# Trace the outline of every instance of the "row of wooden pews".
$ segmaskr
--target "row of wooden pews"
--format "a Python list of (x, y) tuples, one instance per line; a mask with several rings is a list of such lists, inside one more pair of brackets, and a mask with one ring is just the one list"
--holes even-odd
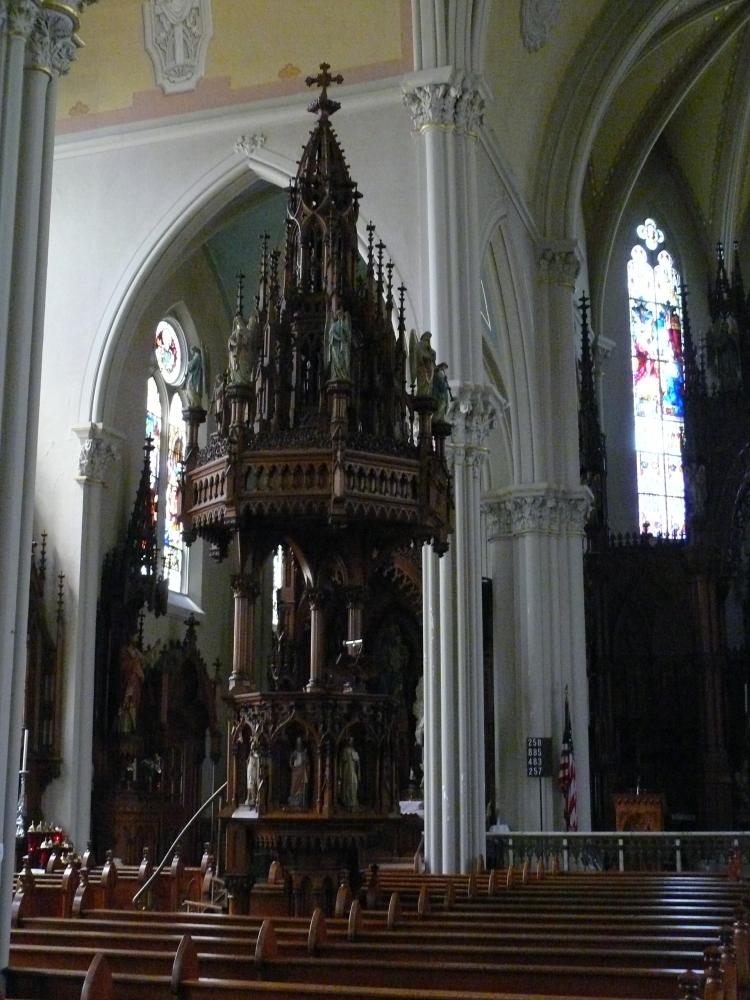
[[(133, 907), (133, 898), (152, 876), (154, 867), (147, 849), (140, 866), (127, 866), (115, 863), (111, 852), (107, 852), (105, 863), (98, 867), (89, 853), (82, 858), (73, 855), (63, 868), (51, 866), (43, 873), (32, 871), (28, 858), (24, 858), (24, 866), (17, 875), (12, 907), (12, 924), (16, 924), (25, 916), (52, 916), (69, 917), (86, 911), (103, 908), (126, 909)], [(213, 856), (204, 852), (200, 868), (186, 866), (179, 855), (175, 854), (169, 867), (164, 868), (148, 889), (148, 905), (160, 910), (178, 910), (188, 901), (198, 907), (205, 898), (213, 878)]]
[(641, 876), (555, 875), (524, 880), (524, 872), (446, 878), (373, 869), (359, 899), (342, 885), (331, 919), (316, 910), (311, 919), (186, 913), (139, 912), (80, 907), (75, 918), (21, 915), (12, 932), (9, 983), (14, 997), (79, 997), (89, 968), (92, 974), (83, 994), (95, 1000), (113, 986), (116, 1000), (167, 995), (233, 998), (246, 997), (450, 997), (548, 996), (650, 998), (698, 997), (703, 989), (705, 1000), (739, 1000), (750, 985), (748, 961), (750, 933), (742, 904), (745, 885), (714, 877), (649, 874)]

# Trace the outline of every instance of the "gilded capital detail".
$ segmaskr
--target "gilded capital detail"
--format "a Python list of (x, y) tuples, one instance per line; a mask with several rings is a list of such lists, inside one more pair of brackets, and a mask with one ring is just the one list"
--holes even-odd
[(475, 136), (482, 124), (484, 111), (484, 100), (477, 89), (463, 80), (452, 83), (445, 82), (403, 87), (403, 100), (410, 113), (412, 122), (412, 131), (419, 133), (432, 128), (438, 128), (457, 133)]
[(53, 11), (48, 11), (47, 15), (49, 26), (50, 48), (50, 61), (53, 72), (59, 76), (67, 75), (71, 64), (76, 59), (76, 45), (73, 37), (75, 28), (74, 23), (66, 15)]
[(27, 40), (31, 33), (40, 10), (39, 5), (33, 0), (10, 0), (7, 8), (8, 34), (20, 36)]
[(482, 509), (489, 521), (489, 538), (516, 536), (531, 533), (554, 535), (583, 535), (585, 523), (593, 498), (587, 487), (570, 490), (544, 486), (513, 488), (496, 497), (483, 500)]

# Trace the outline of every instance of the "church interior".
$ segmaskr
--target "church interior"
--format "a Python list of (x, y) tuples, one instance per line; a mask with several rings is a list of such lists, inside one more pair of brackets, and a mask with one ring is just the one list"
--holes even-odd
[(276, 0), (0, 0), (0, 354), (4, 472), (0, 483), (2, 847), (0, 941), (7, 967), (13, 882), (24, 854), (43, 867), (55, 842), (128, 866), (158, 862), (178, 838), (185, 864), (198, 865), (205, 842), (240, 914), (271, 864), (282, 865), (293, 915), (309, 914), (314, 899), (330, 912), (341, 877), (356, 889), (370, 865), (414, 857), (430, 875), (471, 877), (506, 834), (750, 830), (750, 297), (742, 281), (750, 266), (750, 3), (746, 0), (588, 0), (584, 5), (552, 0)]

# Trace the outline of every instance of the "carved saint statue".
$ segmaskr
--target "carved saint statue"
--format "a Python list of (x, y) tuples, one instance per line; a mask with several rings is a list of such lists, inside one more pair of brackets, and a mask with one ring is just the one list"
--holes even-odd
[(335, 310), (332, 318), (326, 329), (324, 351), (330, 381), (346, 381), (350, 380), (351, 356), (351, 319), (349, 313), (339, 306)]
[(233, 327), (228, 343), (229, 364), (228, 369), (228, 386), (250, 386), (253, 378), (254, 360), (252, 354), (251, 335), (241, 315), (235, 315)]
[(309, 756), (301, 737), (297, 737), (295, 745), (290, 757), (291, 779), (291, 785), (288, 805), (294, 808), (305, 809), (307, 805), (307, 796), (310, 774), (310, 765)]
[(260, 757), (256, 748), (251, 747), (248, 757), (247, 764), (247, 791), (245, 804), (253, 808), (257, 808), (259, 787), (260, 783)]
[(433, 379), (432, 392), (434, 398), (437, 406), (433, 419), (436, 422), (446, 422), (448, 409), (449, 405), (453, 398), (447, 375), (447, 364), (443, 362), (436, 367)]
[(410, 336), (409, 356), (412, 380), (416, 382), (416, 392), (418, 396), (428, 396), (432, 394), (436, 355), (431, 345), (431, 335), (429, 331), (423, 333), (419, 339), (413, 329)]
[(202, 407), (204, 392), (204, 371), (202, 350), (197, 346), (191, 346), (186, 372), (185, 388), (189, 407)]
[(349, 736), (339, 756), (339, 776), (341, 805), (347, 810), (356, 810), (359, 805), (358, 792), (360, 780), (360, 757), (354, 746), (353, 736)]
[(135, 640), (131, 639), (122, 649), (120, 656), (120, 668), (122, 696), (117, 718), (117, 728), (120, 733), (135, 733), (144, 679), (144, 659), (142, 650), (136, 645)]

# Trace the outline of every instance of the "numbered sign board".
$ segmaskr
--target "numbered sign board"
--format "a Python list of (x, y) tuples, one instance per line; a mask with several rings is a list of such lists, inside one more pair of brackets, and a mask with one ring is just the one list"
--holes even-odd
[(527, 777), (552, 777), (552, 740), (548, 737), (527, 737)]

